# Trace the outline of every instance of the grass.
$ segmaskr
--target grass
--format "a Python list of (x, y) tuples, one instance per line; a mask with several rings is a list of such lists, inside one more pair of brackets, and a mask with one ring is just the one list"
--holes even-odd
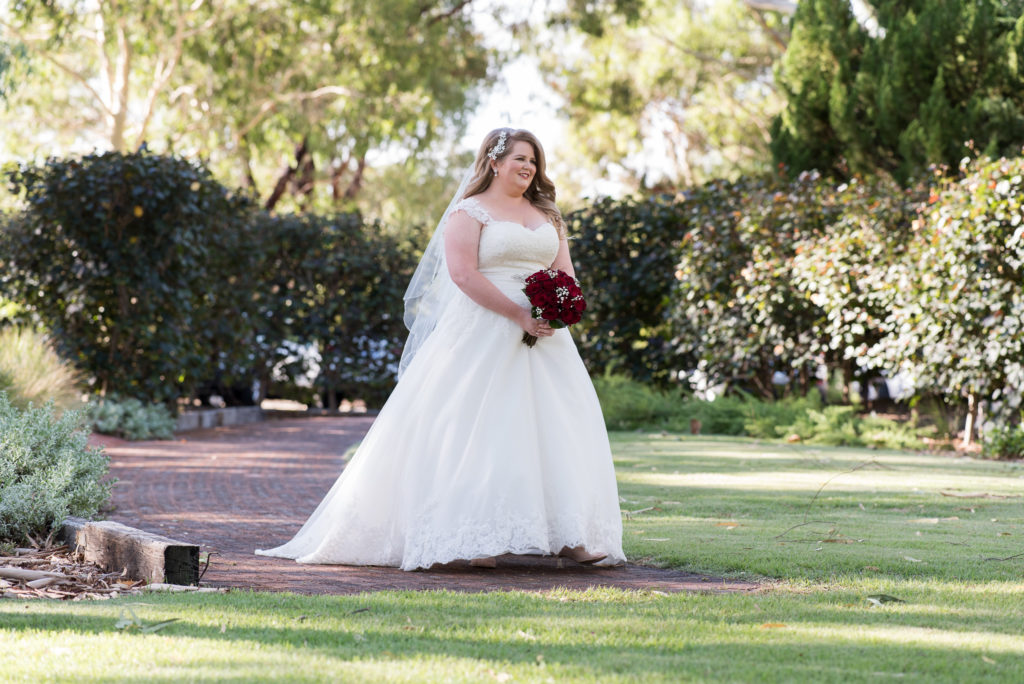
[[(772, 577), (765, 590), (751, 594), (676, 594), (607, 590), (480, 594), (385, 592), (340, 597), (234, 593), (226, 595), (158, 595), (96, 603), (0, 601), (0, 679), (15, 681), (604, 681), (951, 681), (1024, 681), (1024, 557), (1002, 561), (983, 560), (1024, 552), (1021, 499), (946, 497), (942, 491), (1024, 494), (1024, 469), (1019, 464), (856, 449), (794, 447), (743, 440), (617, 433), (613, 437), (624, 510), (635, 511), (625, 521), (626, 554), (646, 562), (733, 575)], [(129, 605), (144, 624), (178, 619), (153, 635), (114, 627)], [(868, 599), (883, 594), (904, 600), (890, 604)]]

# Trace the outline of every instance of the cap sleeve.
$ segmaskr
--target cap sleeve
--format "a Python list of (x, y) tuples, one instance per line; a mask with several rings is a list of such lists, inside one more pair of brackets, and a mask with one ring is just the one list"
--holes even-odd
[(491, 217), (479, 202), (479, 201), (472, 197), (461, 200), (456, 206), (454, 211), (463, 211), (468, 215), (474, 219), (485, 225), (494, 221)]

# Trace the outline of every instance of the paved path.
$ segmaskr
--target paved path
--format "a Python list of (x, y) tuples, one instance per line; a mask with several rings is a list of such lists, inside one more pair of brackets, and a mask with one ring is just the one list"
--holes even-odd
[(608, 586), (666, 591), (750, 591), (758, 585), (634, 565), (605, 569), (582, 566), (570, 561), (551, 558), (502, 556), (496, 569), (477, 569), (460, 562), (428, 571), (404, 572), (396, 568), (300, 565), (288, 560), (254, 556), (254, 548), (274, 546), (289, 540), (337, 478), (346, 449), (361, 439), (373, 421), (371, 417), (271, 419), (262, 423), (182, 433), (175, 442), (128, 442), (97, 436), (111, 457), (111, 473), (118, 478), (109, 519), (200, 546), (204, 552), (214, 553), (203, 583), (260, 590), (339, 594), (388, 589), (444, 589), (472, 591), (511, 589), (536, 590)]

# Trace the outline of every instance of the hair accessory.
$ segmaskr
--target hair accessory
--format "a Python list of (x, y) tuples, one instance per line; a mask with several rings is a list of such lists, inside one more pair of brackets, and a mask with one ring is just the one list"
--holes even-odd
[(507, 130), (502, 130), (495, 146), (488, 151), (487, 156), (496, 162), (498, 156), (504, 152), (506, 148)]

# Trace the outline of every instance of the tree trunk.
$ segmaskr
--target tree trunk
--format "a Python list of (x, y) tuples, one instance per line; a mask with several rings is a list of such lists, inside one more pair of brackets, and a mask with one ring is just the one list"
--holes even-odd
[(344, 199), (344, 192), (342, 188), (342, 179), (349, 169), (351, 157), (347, 157), (343, 160), (335, 157), (331, 164), (330, 181), (332, 196), (332, 201), (335, 208), (340, 208)]
[(968, 448), (971, 444), (977, 420), (978, 406), (975, 394), (972, 392), (968, 394), (968, 409), (965, 421), (964, 431), (963, 446)]
[(300, 163), (299, 162), (296, 176), (293, 179), (292, 187), (300, 212), (305, 212), (309, 208), (310, 200), (315, 183), (315, 165), (312, 156), (307, 153)]
[(359, 157), (353, 177), (344, 193), (344, 199), (349, 200), (354, 199), (361, 189), (363, 183), (364, 173), (366, 166), (366, 158), (364, 154)]
[(277, 203), (284, 194), (288, 186), (303, 163), (303, 161), (308, 154), (308, 137), (303, 137), (302, 141), (295, 147), (295, 166), (288, 165), (282, 170), (273, 190), (265, 203), (264, 208), (268, 211), (273, 210)]

